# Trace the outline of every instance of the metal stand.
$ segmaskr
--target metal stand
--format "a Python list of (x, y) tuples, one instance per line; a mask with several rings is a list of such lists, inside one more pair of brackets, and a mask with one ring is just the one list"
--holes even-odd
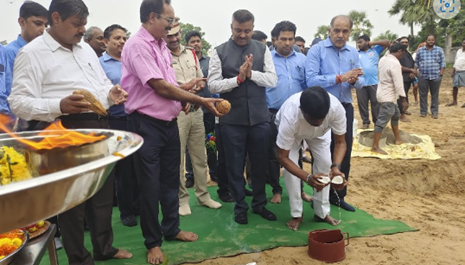
[(55, 224), (52, 224), (48, 230), (43, 234), (38, 237), (31, 240), (27, 244), (20, 252), (15, 255), (13, 262), (9, 265), (39, 265), (44, 255), (46, 250), (48, 250), (49, 257), (50, 261), (50, 265), (58, 265), (58, 260), (56, 251), (55, 246), (54, 236), (56, 232), (57, 228)]

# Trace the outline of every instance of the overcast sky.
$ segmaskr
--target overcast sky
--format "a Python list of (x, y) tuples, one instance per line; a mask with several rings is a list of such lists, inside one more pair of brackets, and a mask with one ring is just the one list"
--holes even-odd
[[(398, 16), (390, 17), (387, 12), (396, 0), (318, 0), (235, 0), (231, 1), (215, 0), (172, 0), (176, 15), (180, 17), (182, 23), (190, 23), (201, 28), (206, 34), (204, 38), (214, 46), (218, 45), (226, 41), (231, 34), (230, 27), (232, 13), (238, 9), (247, 9), (255, 15), (255, 29), (264, 31), (270, 38), (270, 32), (276, 23), (283, 20), (289, 20), (297, 25), (297, 34), (305, 38), (308, 45), (312, 40), (318, 26), (329, 24), (332, 17), (339, 14), (348, 14), (350, 10), (366, 11), (370, 21), (374, 26), (371, 37), (374, 38), (388, 29), (400, 36), (409, 34), (409, 27), (400, 24)], [(140, 26), (139, 14), (140, 0), (84, 0), (89, 9), (90, 13), (87, 26), (96, 26), (104, 28), (114, 23), (121, 24), (134, 34)], [(9, 42), (15, 39), (20, 30), (17, 20), (22, 0), (0, 0), (0, 41), (5, 39)], [(51, 0), (35, 0), (48, 8)]]

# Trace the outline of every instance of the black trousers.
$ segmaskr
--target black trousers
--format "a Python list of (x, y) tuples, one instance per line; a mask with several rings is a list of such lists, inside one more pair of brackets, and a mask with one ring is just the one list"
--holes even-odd
[[(409, 81), (405, 82), (404, 80), (404, 89), (406, 97), (406, 101), (409, 102), (408, 97), (408, 93), (411, 86), (413, 82), (411, 81)], [(403, 108), (402, 105), (402, 100), (400, 99), (398, 99), (397, 102), (399, 108), (400, 114), (404, 114)]]
[[(343, 106), (346, 112), (346, 116), (347, 122), (345, 138), (347, 146), (347, 150), (341, 164), (341, 172), (345, 174), (346, 180), (349, 180), (351, 154), (352, 150), (353, 138), (353, 131), (354, 109), (352, 103), (343, 103)], [(341, 200), (346, 196), (347, 192), (347, 185), (345, 188), (339, 191), (336, 191), (338, 195)], [(337, 197), (334, 193), (335, 190), (331, 189), (330, 192), (330, 201), (334, 203), (338, 201)], [(331, 154), (334, 155), (335, 140), (334, 135), (332, 135), (331, 150)]]
[(215, 132), (217, 139), (216, 143), (217, 147), (218, 156), (217, 165), (217, 176), (218, 188), (217, 192), (219, 196), (224, 196), (229, 194), (230, 193), (229, 189), (229, 185), (228, 178), (226, 171), (226, 167), (225, 154), (223, 140), (223, 136), (221, 132), (221, 124), (215, 124)]
[[(134, 170), (134, 165), (133, 156), (131, 155), (117, 162), (114, 169), (115, 179), (115, 185), (117, 202), (120, 213), (120, 218), (122, 219), (139, 212), (140, 205), (139, 194), (139, 189), (137, 179)], [(109, 123), (111, 129), (126, 131), (129, 131), (128, 127), (127, 116), (115, 117), (110, 116)]]
[[(207, 156), (207, 165), (208, 163), (210, 178), (215, 179), (217, 175), (217, 152), (209, 148), (206, 148)], [(205, 130), (205, 134), (212, 133), (210, 132), (215, 132), (215, 136), (216, 135), (215, 128), (215, 116), (211, 113), (209, 112), (205, 113), (204, 111), (203, 117)], [(185, 177), (188, 178), (194, 178), (191, 160), (187, 148), (186, 151), (186, 158), (185, 162), (186, 172)]]
[(283, 190), (279, 183), (280, 177), (280, 164), (277, 158), (278, 148), (276, 144), (277, 137), (278, 133), (278, 129), (275, 123), (276, 111), (270, 110), (270, 141), (268, 151), (268, 176), (269, 182), (272, 187), (273, 194), (282, 194)]
[(245, 201), (244, 174), (244, 167), (246, 154), (248, 154), (251, 162), (251, 166), (253, 187), (253, 192), (252, 207), (254, 211), (260, 212), (265, 206), (267, 202), (265, 190), (266, 180), (266, 174), (268, 151), (270, 132), (269, 123), (266, 122), (251, 126), (221, 124), (221, 132), (224, 149), (225, 160), (230, 192), (235, 204), (234, 211), (236, 214), (246, 212), (249, 207)]
[[(179, 224), (179, 201), (178, 197), (179, 185), (180, 144), (178, 127), (175, 120), (169, 122), (163, 121), (135, 112), (128, 116), (131, 131), (140, 135), (144, 139), (144, 143), (140, 149), (134, 154), (135, 170), (138, 180), (140, 188), (140, 220), (142, 232), (145, 239), (144, 243), (147, 249), (162, 246), (162, 236), (167, 240), (173, 240), (180, 233)], [(160, 205), (163, 217), (160, 223), (158, 218)]]
[[(63, 244), (70, 265), (87, 264), (94, 264), (94, 260), (102, 260), (111, 259), (116, 254), (118, 250), (112, 246), (113, 242), (113, 233), (111, 221), (114, 186), (114, 176), (111, 172), (101, 189), (92, 197), (85, 202), (65, 212), (58, 215), (59, 226), (62, 236)], [(64, 127), (69, 129), (96, 128), (109, 129), (108, 120), (75, 120), (62, 118), (62, 123)], [(93, 250), (93, 258), (84, 245), (84, 215), (89, 228)]]

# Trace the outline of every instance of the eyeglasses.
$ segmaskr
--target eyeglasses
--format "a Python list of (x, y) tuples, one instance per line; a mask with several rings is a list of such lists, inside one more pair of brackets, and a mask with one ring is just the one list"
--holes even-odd
[(171, 18), (165, 17), (160, 14), (157, 14), (158, 18), (162, 18), (166, 20), (167, 21), (169, 25), (171, 25), (177, 21), (177, 19), (175, 18)]

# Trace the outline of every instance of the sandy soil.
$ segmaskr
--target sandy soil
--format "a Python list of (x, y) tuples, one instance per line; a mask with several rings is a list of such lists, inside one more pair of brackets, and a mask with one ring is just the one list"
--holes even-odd
[[(459, 108), (465, 101), (465, 89), (459, 90), (459, 107), (445, 107), (451, 100), (452, 81), (450, 77), (451, 71), (447, 68), (441, 88), (439, 117), (436, 121), (429, 115), (423, 118), (419, 115), (419, 106), (411, 105), (410, 110), (413, 114), (408, 117), (412, 122), (400, 124), (400, 129), (409, 133), (426, 134), (431, 136), (436, 146), (436, 151), (443, 158), (436, 161), (412, 160), (405, 161), (397, 160), (382, 160), (371, 158), (352, 158), (351, 179), (347, 201), (359, 208), (373, 214), (376, 218), (400, 220), (421, 231), (384, 236), (352, 239), (346, 250), (347, 257), (341, 264), (465, 264), (465, 155), (464, 151), (465, 137), (465, 108)], [(219, 265), (244, 264), (255, 262), (259, 265), (272, 264), (290, 265), (299, 264), (323, 264), (308, 257), (306, 247), (287, 248), (283, 247), (258, 253), (246, 254), (232, 257), (209, 260), (196, 264), (209, 265)], [(361, 121), (357, 109), (354, 116)], [(413, 96), (410, 91), (409, 100), (413, 102)]]

